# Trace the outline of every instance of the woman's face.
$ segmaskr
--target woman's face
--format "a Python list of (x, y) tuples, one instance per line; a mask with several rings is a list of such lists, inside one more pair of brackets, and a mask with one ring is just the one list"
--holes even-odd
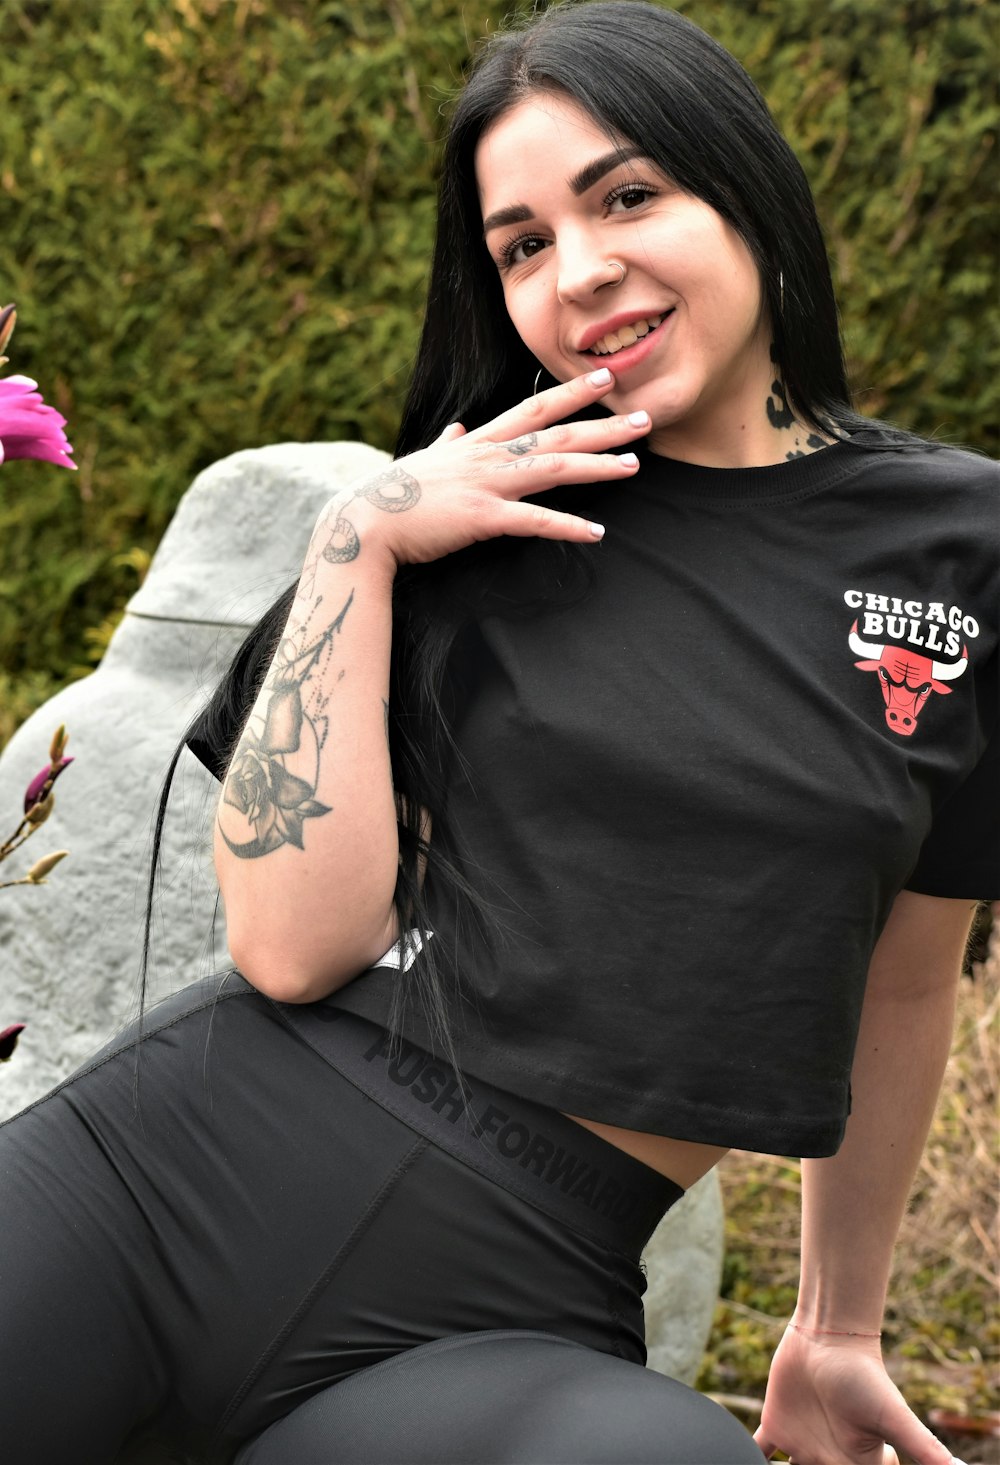
[(740, 236), (707, 204), (683, 191), (628, 143), (629, 161), (618, 162), (607, 134), (579, 104), (559, 94), (538, 93), (515, 106), (484, 133), (476, 152), (476, 168), (487, 248), (498, 267), (511, 320), (525, 344), (552, 376), (565, 381), (603, 364), (613, 370), (617, 384), (605, 403), (620, 413), (643, 407), (652, 417), (651, 447), (668, 455), (713, 466), (781, 461), (766, 403), (774, 373), (769, 354), (770, 335), (756, 267)]

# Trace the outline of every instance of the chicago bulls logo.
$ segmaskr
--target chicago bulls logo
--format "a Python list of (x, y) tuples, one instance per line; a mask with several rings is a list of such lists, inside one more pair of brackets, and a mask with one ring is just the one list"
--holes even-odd
[(941, 663), (913, 651), (907, 646), (868, 643), (859, 638), (856, 619), (849, 635), (849, 644), (853, 654), (865, 658), (854, 663), (859, 670), (877, 672), (885, 705), (885, 717), (888, 728), (900, 736), (911, 736), (915, 730), (920, 712), (931, 693), (946, 695), (953, 689), (945, 683), (955, 680), (965, 672), (968, 664), (968, 647), (963, 647), (962, 658), (954, 663)]

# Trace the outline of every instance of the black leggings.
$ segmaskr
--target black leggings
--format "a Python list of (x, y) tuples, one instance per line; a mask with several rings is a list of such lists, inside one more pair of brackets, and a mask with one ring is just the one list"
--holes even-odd
[[(391, 1055), (380, 1029), (322, 1003), (299, 1009), (274, 1004), (233, 974), (188, 987), (146, 1016), (135, 1104), (135, 1033), (125, 1033), (58, 1089), (0, 1128), (0, 1433), (7, 1465), (109, 1465), (145, 1439), (163, 1439), (193, 1462), (232, 1462), (243, 1445), (246, 1465), (479, 1460), (760, 1461), (748, 1435), (720, 1409), (644, 1369), (639, 1252), (679, 1188), (564, 1117), (468, 1078), (462, 1082), (412, 1044)], [(669, 1415), (711, 1442), (708, 1455), (635, 1453)], [(588, 1399), (607, 1396), (597, 1454), (575, 1454), (570, 1414)], [(421, 1435), (412, 1426), (414, 1392), (440, 1401)], [(552, 1427), (565, 1409), (568, 1455), (555, 1454)]]

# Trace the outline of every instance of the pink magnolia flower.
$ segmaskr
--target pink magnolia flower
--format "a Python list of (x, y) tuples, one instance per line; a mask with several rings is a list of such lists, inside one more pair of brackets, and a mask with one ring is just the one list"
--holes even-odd
[(13, 1053), (19, 1037), (25, 1026), (23, 1023), (16, 1023), (0, 1030), (0, 1062), (5, 1062), (9, 1060)]
[(47, 765), (32, 779), (26, 790), (24, 798), (24, 809), (25, 815), (37, 804), (41, 801), (61, 772), (75, 760), (71, 757), (62, 757), (55, 762)]
[(66, 420), (57, 410), (45, 403), (34, 380), (26, 376), (14, 375), (0, 380), (0, 464), (6, 459), (29, 458), (47, 461), (75, 470), (76, 466), (70, 455), (73, 451), (63, 431)]

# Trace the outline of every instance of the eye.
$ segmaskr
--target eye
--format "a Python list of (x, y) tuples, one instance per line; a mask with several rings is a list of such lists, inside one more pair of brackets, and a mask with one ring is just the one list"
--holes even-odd
[(508, 241), (501, 247), (498, 267), (502, 270), (507, 269), (532, 257), (545, 245), (545, 241), (536, 236), (528, 234), (523, 234)]
[(888, 682), (889, 678), (886, 669), (881, 666), (878, 669), (879, 678), (884, 682)]
[(619, 200), (622, 205), (622, 211), (631, 211), (658, 194), (660, 190), (642, 181), (631, 179), (617, 185), (604, 197), (604, 206), (609, 209)]

